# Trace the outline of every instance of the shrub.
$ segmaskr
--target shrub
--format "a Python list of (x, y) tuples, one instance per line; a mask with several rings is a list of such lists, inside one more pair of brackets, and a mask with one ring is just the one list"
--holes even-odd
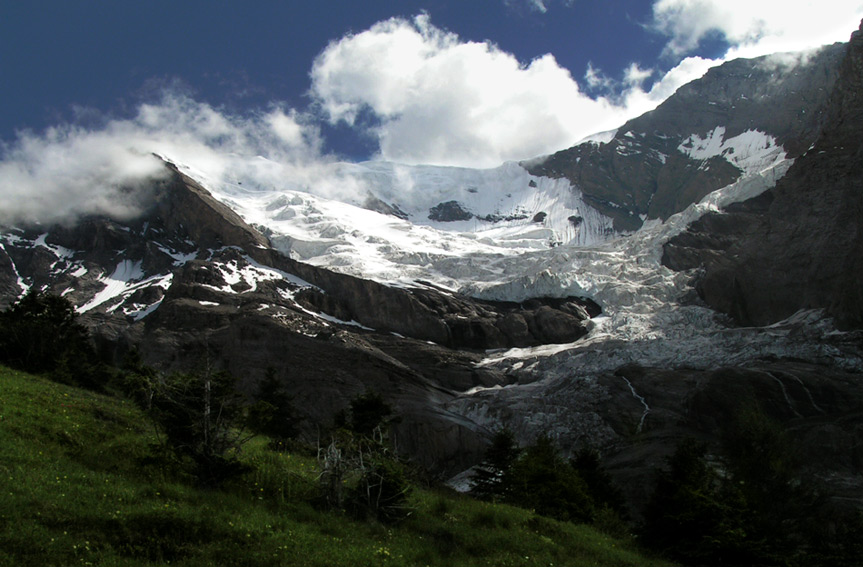
[(592, 519), (594, 511), (593, 502), (589, 495), (587, 485), (574, 469), (562, 458), (558, 449), (548, 436), (543, 435), (538, 438), (535, 443), (527, 448), (518, 460), (514, 462), (505, 479), (508, 492), (506, 500), (521, 507), (533, 509), (539, 514), (561, 520), (568, 520), (576, 522), (586, 522)]
[(319, 449), (321, 501), (330, 509), (346, 509), (358, 518), (373, 518), (383, 522), (395, 522), (408, 516), (411, 510), (407, 504), (411, 487), (405, 467), (389, 449), (386, 425), (392, 422), (394, 417), (392, 409), (377, 393), (367, 392), (350, 401), (350, 413), (342, 412), (336, 416), (336, 424), (342, 426), (333, 433), (329, 446)]
[(402, 520), (408, 516), (412, 510), (408, 505), (408, 498), (411, 492), (411, 485), (403, 465), (396, 460), (383, 454), (363, 472), (350, 497), (350, 506), (357, 517), (365, 517), (370, 516), (384, 523), (392, 523)]

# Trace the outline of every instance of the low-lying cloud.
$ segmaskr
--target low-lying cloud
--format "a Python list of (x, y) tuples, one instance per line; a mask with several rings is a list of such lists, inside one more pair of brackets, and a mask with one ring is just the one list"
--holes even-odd
[(271, 183), (288, 178), (308, 181), (318, 176), (317, 169), (326, 161), (320, 152), (321, 142), (318, 127), (306, 122), (305, 116), (294, 110), (277, 107), (247, 116), (234, 116), (175, 92), (166, 91), (159, 101), (141, 105), (133, 118), (106, 120), (101, 128), (93, 129), (72, 125), (55, 126), (40, 134), (21, 132), (16, 141), (3, 147), (0, 162), (0, 224), (70, 222), (83, 215), (98, 214), (125, 220), (139, 214), (146, 203), (146, 182), (164, 175), (166, 171), (159, 156), (193, 167), (202, 176), (216, 182), (239, 176)]

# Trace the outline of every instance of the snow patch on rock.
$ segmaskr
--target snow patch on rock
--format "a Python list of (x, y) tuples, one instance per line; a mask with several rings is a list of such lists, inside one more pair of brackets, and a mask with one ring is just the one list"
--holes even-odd
[(696, 160), (705, 160), (713, 157), (720, 156), (739, 168), (746, 174), (759, 173), (786, 159), (786, 153), (773, 137), (765, 133), (755, 130), (748, 130), (739, 135), (726, 139), (726, 127), (718, 126), (704, 137), (694, 134), (682, 142), (677, 149), (682, 153)]

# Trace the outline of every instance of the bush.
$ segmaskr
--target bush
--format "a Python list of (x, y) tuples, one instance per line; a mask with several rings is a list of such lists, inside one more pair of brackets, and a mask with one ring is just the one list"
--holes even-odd
[(320, 484), (322, 503), (330, 509), (345, 509), (358, 518), (371, 518), (387, 523), (398, 521), (408, 516), (411, 510), (407, 504), (411, 487), (405, 467), (390, 450), (388, 446), (389, 437), (385, 427), (394, 420), (392, 408), (377, 393), (367, 392), (350, 401), (350, 413), (342, 412), (336, 416), (336, 423), (339, 428), (333, 433), (330, 444), (325, 448), (320, 448), (318, 458), (321, 467)]
[(533, 509), (539, 514), (557, 519), (578, 522), (588, 522), (593, 518), (594, 508), (586, 483), (579, 475), (561, 456), (557, 448), (548, 436), (543, 435), (538, 438), (534, 444), (527, 448), (519, 459), (515, 461), (506, 476), (505, 482), (508, 490), (506, 501), (525, 508)]
[(396, 460), (384, 455), (364, 471), (359, 481), (352, 491), (349, 504), (356, 516), (361, 518), (370, 516), (384, 523), (392, 523), (405, 519), (410, 513), (412, 509), (408, 506), (408, 498), (411, 492), (411, 485), (403, 465)]

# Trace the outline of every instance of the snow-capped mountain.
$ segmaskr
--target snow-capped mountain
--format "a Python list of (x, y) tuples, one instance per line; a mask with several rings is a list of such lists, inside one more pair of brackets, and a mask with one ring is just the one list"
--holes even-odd
[(408, 166), (383, 162), (368, 162), (358, 164), (336, 163), (327, 174), (328, 188), (334, 181), (354, 191), (340, 199), (327, 196), (328, 190), (317, 187), (259, 187), (253, 179), (234, 178), (227, 182), (211, 178), (190, 167), (178, 163), (180, 169), (209, 188), (214, 195), (267, 234), (274, 247), (296, 259), (381, 282), (409, 285), (416, 280), (425, 280), (457, 290), (477, 276), (464, 266), (463, 258), (476, 258), (478, 264), (492, 263), (498, 258), (519, 256), (561, 245), (583, 246), (601, 243), (612, 236), (611, 220), (584, 203), (578, 191), (566, 181), (533, 176), (515, 162), (487, 170), (426, 166)]
[[(370, 388), (382, 392), (405, 416), (397, 429), (399, 450), (439, 474), (453, 474), (476, 463), (492, 430), (506, 424), (526, 443), (540, 432), (550, 432), (566, 452), (588, 443), (603, 450), (608, 464), (638, 492), (647, 472), (686, 434), (714, 440), (738, 398), (749, 396), (785, 426), (804, 432), (801, 443), (820, 455), (818, 474), (840, 478), (851, 492), (863, 485), (859, 471), (836, 456), (846, 446), (819, 443), (828, 434), (838, 441), (860, 429), (862, 354), (857, 318), (838, 331), (832, 317), (857, 308), (859, 292), (841, 273), (842, 266), (860, 267), (860, 202), (860, 38), (804, 56), (734, 61), (687, 85), (657, 109), (608, 134), (547, 157), (481, 170), (373, 162), (325, 165), (318, 178), (300, 180), (255, 175), (256, 169), (278, 169), (261, 156), (254, 168), (217, 172), (164, 155), (165, 174), (151, 183), (151, 206), (133, 221), (89, 217), (73, 225), (11, 227), (0, 234), (0, 290), (6, 305), (32, 287), (63, 295), (75, 304), (105, 356), (117, 359), (133, 347), (162, 369), (189, 368), (205, 357), (242, 376), (248, 388), (274, 365), (313, 428), (326, 425), (351, 397)], [(842, 218), (843, 239), (821, 237), (812, 224), (771, 237), (780, 220), (803, 217), (816, 195), (818, 224)], [(789, 266), (808, 262), (841, 283), (833, 287)], [(790, 278), (808, 278), (804, 293), (780, 293)], [(782, 298), (782, 309), (753, 307), (752, 302), (767, 305), (771, 294)], [(829, 428), (841, 418), (849, 427), (840, 434)], [(839, 255), (825, 240), (841, 243), (849, 254)], [(736, 327), (730, 317), (759, 327)], [(826, 289), (822, 302), (811, 290)], [(854, 444), (852, 463), (862, 456)]]
[(838, 76), (839, 63), (845, 55), (845, 45), (837, 44), (810, 53), (773, 55), (750, 60), (738, 59), (713, 68), (703, 77), (684, 86), (655, 109), (622, 125), (606, 143), (583, 144), (557, 153), (542, 161), (526, 165), (533, 174), (567, 178), (580, 189), (588, 203), (604, 214), (613, 218), (616, 230), (636, 230), (648, 219), (664, 220), (714, 191), (768, 165), (777, 152), (785, 152), (792, 160), (809, 149), (820, 131), (828, 97)]
[[(298, 260), (385, 283), (407, 285), (419, 279), (473, 294), (495, 286), (495, 299), (511, 299), (500, 291), (514, 280), (538, 276), (561, 255), (603, 244), (621, 235), (632, 233), (649, 221), (666, 220), (709, 197), (712, 192), (733, 193), (728, 187), (760, 179), (775, 180), (792, 159), (814, 143), (827, 95), (835, 81), (844, 46), (837, 44), (812, 53), (733, 61), (710, 71), (705, 77), (687, 85), (655, 110), (610, 133), (550, 156), (484, 170), (373, 162), (329, 165), (315, 181), (275, 183), (257, 180), (254, 169), (213, 177), (189, 164), (177, 163), (181, 171), (203, 184), (219, 199), (267, 234), (274, 247)], [(523, 292), (517, 296), (582, 294), (581, 285), (568, 290), (564, 286)]]

